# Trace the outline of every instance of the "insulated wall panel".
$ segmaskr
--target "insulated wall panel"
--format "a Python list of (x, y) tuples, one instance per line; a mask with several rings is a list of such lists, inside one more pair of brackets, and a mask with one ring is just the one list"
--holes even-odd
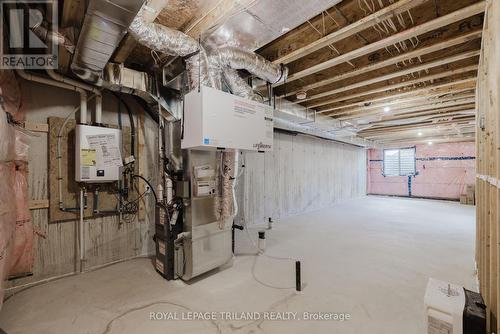
[(366, 187), (366, 154), (365, 149), (346, 144), (300, 135), (295, 136), (282, 133), (275, 133), (273, 152), (259, 153), (245, 153), (245, 170), (239, 181), (238, 190), (239, 214), (236, 220), (237, 224), (261, 224), (267, 222), (270, 217), (274, 220), (326, 207), (342, 200), (365, 195)]

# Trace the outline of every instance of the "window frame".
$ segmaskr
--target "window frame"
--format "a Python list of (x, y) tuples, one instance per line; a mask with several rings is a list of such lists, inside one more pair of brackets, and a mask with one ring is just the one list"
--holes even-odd
[[(413, 146), (409, 147), (391, 148), (383, 149), (383, 168), (382, 173), (384, 177), (390, 177), (413, 176), (417, 175), (416, 164), (416, 146)], [(414, 160), (413, 158), (414, 166), (413, 173), (403, 174), (401, 174), (401, 150), (410, 150), (408, 149), (413, 149), (414, 155), (413, 154)], [(388, 151), (393, 151), (395, 150), (399, 151), (398, 152), (398, 174), (396, 175), (387, 175), (386, 172), (386, 156), (385, 152)]]

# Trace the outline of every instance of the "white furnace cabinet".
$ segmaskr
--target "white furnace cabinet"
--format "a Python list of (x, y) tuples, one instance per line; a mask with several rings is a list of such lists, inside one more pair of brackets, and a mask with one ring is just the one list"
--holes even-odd
[(185, 96), (184, 109), (183, 139), (181, 145), (183, 149), (196, 149), (200, 150), (221, 149), (233, 149), (253, 151), (272, 151), (273, 143), (273, 110), (271, 106), (243, 98), (215, 89), (207, 87), (201, 87), (200, 93), (196, 88)]

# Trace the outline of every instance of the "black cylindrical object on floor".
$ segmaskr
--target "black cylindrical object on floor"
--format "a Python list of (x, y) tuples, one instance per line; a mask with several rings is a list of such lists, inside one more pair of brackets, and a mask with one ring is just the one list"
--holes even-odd
[(299, 261), (297, 261), (295, 262), (296, 266), (296, 291), (301, 291), (301, 262)]

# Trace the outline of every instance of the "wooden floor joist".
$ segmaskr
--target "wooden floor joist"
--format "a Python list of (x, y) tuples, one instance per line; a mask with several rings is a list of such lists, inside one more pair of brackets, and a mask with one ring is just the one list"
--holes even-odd
[[(431, 81), (456, 75), (470, 72), (477, 71), (477, 65), (471, 65), (463, 68), (456, 69), (427, 76), (387, 86), (378, 88), (372, 90), (338, 98), (325, 101), (307, 106), (309, 108), (316, 108), (327, 105), (346, 100), (378, 93), (386, 92), (392, 90), (421, 83), (428, 81)], [(320, 113), (326, 112), (326, 110), (319, 110)]]
[[(293, 95), (301, 91), (306, 91), (314, 89), (353, 77), (400, 63), (409, 59), (417, 58), (428, 54), (452, 47), (480, 38), (482, 32), (479, 30), (461, 36), (450, 39), (446, 41), (437, 43), (427, 47), (417, 49), (377, 63), (373, 64), (348, 72), (340, 74), (331, 78), (300, 87), (300, 89), (295, 89), (278, 96), (280, 97)], [(300, 103), (301, 101), (295, 101)]]
[(430, 103), (437, 100), (444, 95), (456, 96), (465, 93), (469, 93), (475, 96), (475, 90), (470, 88), (462, 88), (445, 93), (441, 92), (432, 92), (425, 95), (410, 95), (411, 97), (407, 98), (397, 99), (389, 101), (382, 103), (371, 104), (366, 107), (360, 107), (356, 105), (355, 108), (340, 108), (331, 113), (331, 115), (350, 112), (365, 112), (372, 111), (377, 109), (382, 110), (386, 107), (392, 108), (392, 106), (402, 106), (410, 104), (418, 104), (420, 105)]
[(405, 12), (424, 3), (429, 0), (401, 0), (393, 4), (380, 10), (349, 25), (299, 49), (291, 52), (284, 56), (274, 61), (275, 64), (287, 64), (310, 54), (320, 49), (360, 32), (394, 16)]
[[(430, 86), (423, 88), (416, 89), (402, 93), (391, 94), (380, 97), (367, 99), (358, 102), (354, 102), (347, 104), (341, 103), (345, 100), (342, 99), (340, 105), (332, 107), (326, 110), (322, 110), (322, 112), (326, 112), (335, 111), (348, 108), (357, 107), (361, 107), (369, 105), (371, 106), (375, 104), (383, 104), (395, 102), (395, 104), (399, 100), (410, 98), (419, 98), (427, 96), (433, 96), (443, 94), (450, 94), (466, 90), (475, 90), (476, 84), (476, 78), (470, 78), (470, 79), (448, 82), (448, 83)], [(376, 108), (379, 105), (375, 105)]]
[[(461, 20), (484, 12), (485, 6), (485, 1), (480, 1), (480, 2), (438, 18), (431, 21), (390, 36), (377, 42), (369, 44), (367, 46), (357, 49), (334, 58), (327, 61), (310, 67), (290, 75), (287, 80), (288, 83), (335, 66), (378, 50), (426, 33), (451, 24)], [(285, 83), (279, 83), (274, 85), (275, 87), (283, 85)]]
[[(446, 102), (429, 104), (430, 105), (424, 105), (415, 107), (415, 106), (407, 108), (398, 109), (390, 112), (395, 115), (405, 113), (410, 113), (424, 110), (435, 109), (437, 113), (437, 108), (453, 107), (451, 106), (470, 105), (475, 103), (475, 97), (468, 97), (464, 99), (454, 100)], [(369, 116), (375, 115), (380, 112), (370, 113), (350, 114), (339, 116), (336, 115), (336, 118), (342, 120), (351, 119)]]
[[(445, 99), (437, 101), (430, 102), (417, 105), (404, 105), (390, 111), (390, 115), (398, 115), (420, 111), (425, 110), (433, 109), (438, 112), (437, 108), (441, 108), (448, 107), (464, 105), (474, 104), (475, 100), (475, 96), (467, 96), (462, 98), (457, 98)], [(381, 115), (388, 114), (381, 110), (375, 110), (377, 111), (352, 113), (334, 114), (335, 118), (342, 120), (347, 119), (351, 119), (364, 117), (377, 115)]]
[[(394, 72), (367, 80), (321, 93), (313, 95), (308, 98), (302, 100), (299, 102), (306, 102), (336, 94), (342, 93), (347, 91), (392, 79), (404, 76), (410, 74), (449, 64), (462, 60), (478, 56), (480, 51), (478, 50), (472, 50), (449, 57), (422, 64), (417, 66), (411, 67), (401, 71)], [(314, 108), (320, 105), (312, 105), (311, 108)]]

